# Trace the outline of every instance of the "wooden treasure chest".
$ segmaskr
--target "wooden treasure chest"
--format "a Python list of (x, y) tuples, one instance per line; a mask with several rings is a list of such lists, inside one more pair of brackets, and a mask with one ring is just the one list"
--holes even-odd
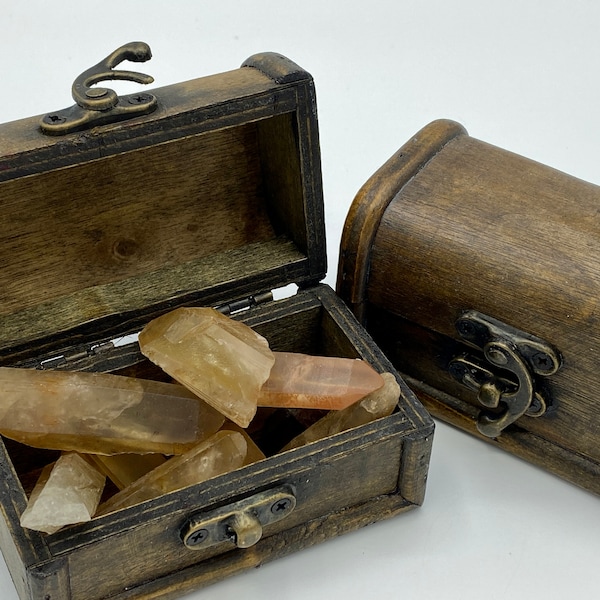
[(600, 377), (595, 358), (600, 351), (600, 191), (597, 187), (470, 137), (460, 125), (449, 121), (435, 121), (419, 132), (368, 181), (355, 199), (346, 222), (341, 247), (338, 291), (433, 415), (555, 473), (578, 485), (600, 494), (600, 415), (597, 394)]
[[(134, 43), (123, 47), (76, 79), (72, 89), (76, 104), (69, 109), (1, 125), (0, 186), (0, 366), (52, 370), (96, 371), (147, 377), (156, 376), (132, 335), (152, 319), (182, 306), (214, 306), (251, 326), (266, 338), (273, 350), (364, 359), (378, 371), (397, 372), (332, 289), (320, 283), (326, 271), (322, 189), (315, 92), (311, 76), (286, 58), (272, 53), (253, 56), (238, 70), (124, 97), (95, 84), (104, 79), (126, 78), (146, 83), (147, 76), (113, 69), (121, 60), (144, 60), (150, 56), (146, 44)], [(29, 473), (56, 459), (56, 452), (32, 448), (7, 439), (0, 446), (0, 544), (20, 598), (34, 600), (87, 600), (139, 598), (173, 598), (222, 578), (413, 507), (422, 503), (433, 432), (432, 420), (400, 378), (398, 405), (391, 415), (285, 452), (279, 450), (306, 425), (297, 411), (278, 409), (265, 413), (255, 434), (266, 458), (210, 480), (47, 534), (23, 528), (19, 519), (26, 505)], [(294, 283), (299, 287), (294, 295), (273, 301), (272, 290)], [(221, 537), (209, 533), (220, 526)]]

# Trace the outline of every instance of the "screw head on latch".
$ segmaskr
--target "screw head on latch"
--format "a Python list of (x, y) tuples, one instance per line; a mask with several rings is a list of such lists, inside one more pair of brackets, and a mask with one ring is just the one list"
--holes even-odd
[(143, 93), (140, 93), (129, 96), (127, 99), (128, 103), (134, 105), (141, 104), (149, 102), (152, 100), (152, 96), (149, 94)]
[(540, 351), (531, 356), (531, 361), (534, 367), (538, 372), (542, 374), (552, 372), (555, 368), (555, 361), (547, 353)]
[(281, 515), (288, 511), (292, 508), (292, 503), (291, 499), (287, 498), (282, 498), (275, 502), (274, 502), (270, 509), (273, 514)]
[(199, 529), (191, 532), (185, 536), (184, 541), (185, 545), (191, 547), (197, 546), (205, 542), (208, 537), (208, 529)]
[(43, 122), (50, 125), (56, 125), (64, 123), (66, 121), (66, 117), (60, 115), (52, 114), (48, 114), (43, 117)]
[(456, 324), (456, 327), (459, 333), (465, 337), (469, 338), (472, 337), (475, 332), (475, 327), (473, 323), (465, 319), (459, 319)]

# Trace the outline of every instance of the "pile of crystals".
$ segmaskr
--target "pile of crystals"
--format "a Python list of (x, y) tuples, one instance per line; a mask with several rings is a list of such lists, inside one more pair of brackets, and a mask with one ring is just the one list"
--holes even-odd
[[(140, 351), (178, 383), (168, 383), (100, 373), (46, 371), (0, 367), (0, 435), (34, 447), (62, 451), (56, 462), (44, 468), (20, 520), (25, 528), (52, 533), (69, 524), (78, 523), (195, 484), (266, 458), (246, 430), (261, 407), (330, 411), (281, 448), (285, 451), (391, 414), (401, 392), (393, 374), (378, 374), (363, 360), (312, 356), (270, 351), (268, 342), (251, 328), (210, 308), (179, 308), (150, 322), (139, 335)], [(107, 476), (119, 491), (100, 504)]]

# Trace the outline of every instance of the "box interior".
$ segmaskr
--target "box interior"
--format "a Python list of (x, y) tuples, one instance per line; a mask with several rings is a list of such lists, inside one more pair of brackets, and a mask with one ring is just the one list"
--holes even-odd
[(59, 169), (0, 183), (0, 203), (3, 208), (0, 238), (0, 357), (29, 342), (39, 348), (44, 338), (63, 336), (74, 327), (118, 315), (122, 323), (129, 313), (150, 312), (158, 305), (217, 294), (225, 299), (310, 278), (319, 279), (325, 273), (311, 273), (308, 263), (310, 219), (306, 212), (296, 112), (287, 113), (210, 132), (201, 133)]
[[(301, 292), (295, 297), (273, 302), (280, 307), (276, 320), (268, 317), (270, 311), (255, 309), (240, 312), (236, 318), (253, 320), (252, 327), (269, 340), (270, 347), (276, 351), (289, 351), (326, 356), (360, 357), (357, 349), (322, 304), (309, 293)], [(324, 415), (328, 411), (303, 409), (281, 409), (259, 408), (257, 415), (247, 431), (267, 457), (274, 455), (294, 437)], [(33, 448), (8, 439), (2, 438), (24, 493), (28, 495), (33, 488), (42, 468), (57, 459), (60, 452)], [(150, 362), (140, 353), (138, 343), (134, 342), (127, 347), (115, 348), (114, 352), (127, 354), (127, 366), (111, 372), (120, 375), (167, 381), (173, 381), (161, 369)], [(109, 485), (106, 491), (107, 496), (115, 492), (115, 488)], [(296, 306), (296, 310), (285, 311), (285, 306)], [(253, 317), (253, 310), (263, 317)], [(111, 365), (111, 358), (107, 357), (107, 366)], [(98, 364), (98, 370), (108, 371)]]

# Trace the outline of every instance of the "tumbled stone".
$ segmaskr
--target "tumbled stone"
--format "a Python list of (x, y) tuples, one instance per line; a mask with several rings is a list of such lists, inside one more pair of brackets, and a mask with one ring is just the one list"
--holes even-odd
[(218, 430), (224, 422), (224, 417), (181, 385), (96, 373), (47, 371), (1, 367), (0, 372), (0, 434), (35, 447), (62, 450), (72, 450), (84, 453), (113, 454), (129, 452), (146, 453), (181, 454)]
[(266, 340), (247, 326), (223, 315), (213, 308), (179, 308), (151, 321), (138, 336), (142, 353), (177, 381), (185, 386), (227, 417), (242, 427), (247, 427), (256, 413), (258, 392), (268, 377), (275, 360)]
[(382, 373), (384, 383), (381, 388), (373, 392), (354, 404), (344, 409), (330, 412), (288, 443), (281, 451), (286, 451), (367, 423), (388, 415), (392, 413), (398, 402), (400, 389), (395, 377), (390, 373)]
[(297, 353), (275, 352), (275, 362), (271, 370), (269, 378), (261, 389), (257, 402), (259, 406), (270, 407), (303, 408), (334, 410), (343, 409), (383, 386), (383, 379), (369, 364), (359, 359), (313, 356)]
[(167, 460), (165, 456), (161, 454), (134, 454), (128, 453), (109, 456), (94, 454), (90, 454), (86, 455), (86, 459), (93, 464), (102, 473), (112, 481), (119, 490), (123, 489), (144, 475), (165, 462)]
[(96, 510), (105, 484), (105, 476), (98, 471), (83, 458), (76, 453), (64, 453), (54, 464), (45, 467), (31, 495), (27, 506), (21, 517), (21, 525), (26, 528), (47, 533), (54, 533), (64, 526), (89, 521)]
[(218, 432), (186, 453), (182, 455), (171, 458), (124, 489), (105, 502), (99, 507), (97, 515), (101, 515), (131, 506), (150, 499), (202, 482), (240, 467), (244, 465), (247, 453), (247, 444), (243, 436), (238, 432), (222, 430)]

